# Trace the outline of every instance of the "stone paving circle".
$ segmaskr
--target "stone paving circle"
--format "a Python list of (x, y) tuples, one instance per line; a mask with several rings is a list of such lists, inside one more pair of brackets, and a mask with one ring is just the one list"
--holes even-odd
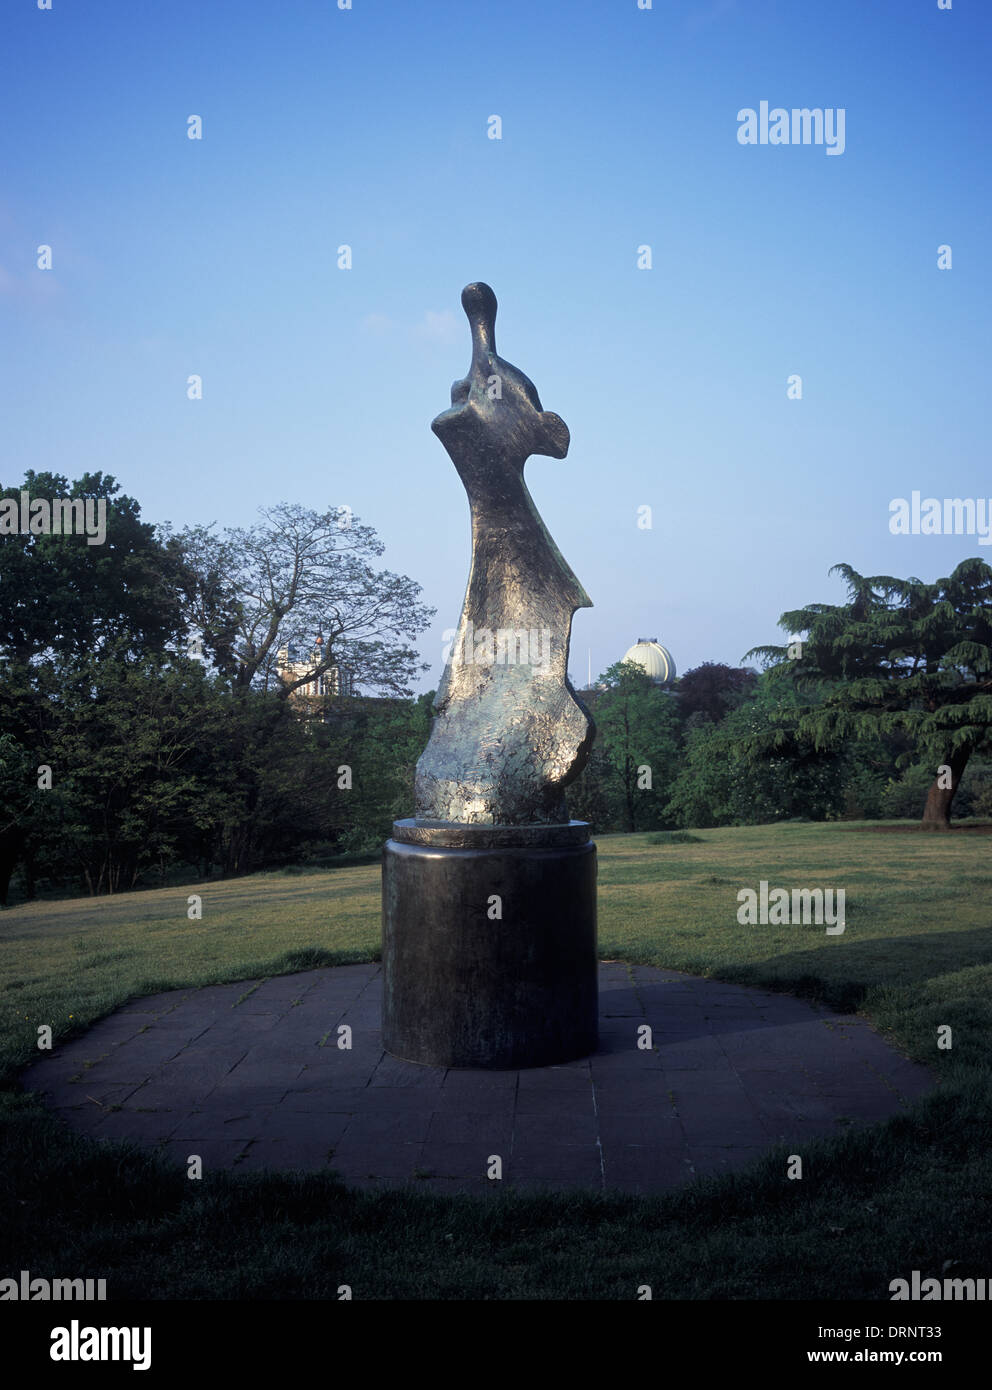
[[(658, 1193), (701, 1175), (742, 1167), (782, 1140), (794, 1144), (886, 1119), (936, 1084), (929, 1070), (904, 1058), (864, 1021), (796, 998), (659, 969), (610, 962), (599, 965), (601, 1042), (592, 1058), (562, 1066), (513, 1071), (447, 1070), (398, 1061), (382, 1051), (380, 1033), (382, 966), (364, 963), (223, 986), (174, 991), (136, 1000), (29, 1067), (23, 1077), (72, 1128), (96, 1140), (127, 1140), (160, 1148), (179, 1166), (198, 1153), (205, 1168), (313, 1170), (330, 1167), (352, 1186), (374, 1188), (407, 1184), (439, 1192), (481, 1194), (499, 1189), (572, 1188)], [(646, 1024), (652, 1029), (651, 1050), (638, 1048), (638, 1030)], [(487, 1176), (493, 1155), (502, 1159), (502, 1181)], [(338, 1047), (341, 1024), (351, 1028), (351, 1050)]]

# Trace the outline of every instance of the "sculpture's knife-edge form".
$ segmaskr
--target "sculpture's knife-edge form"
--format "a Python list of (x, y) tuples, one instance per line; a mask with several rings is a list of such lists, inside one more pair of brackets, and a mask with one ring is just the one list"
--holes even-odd
[(564, 459), (570, 442), (567, 428), (558, 415), (543, 410), (536, 388), (524, 374), (497, 355), (495, 341), (496, 298), (489, 286), (477, 282), (463, 290), (462, 303), (471, 326), (473, 351), (469, 375), (452, 386), (452, 405), (431, 423), (454, 463), (468, 494), (472, 526), (472, 563), (458, 632), (437, 694), (432, 734), (416, 770), (416, 820), (492, 825), (559, 824), (567, 819), (563, 791), (585, 765), (595, 729), (568, 679), (567, 666), (572, 615), (592, 603), (547, 530), (523, 479), (524, 462), (533, 453)]

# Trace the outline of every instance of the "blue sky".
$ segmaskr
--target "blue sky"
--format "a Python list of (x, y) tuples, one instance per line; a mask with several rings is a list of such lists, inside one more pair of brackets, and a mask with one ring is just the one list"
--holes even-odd
[[(150, 520), (248, 525), (261, 504), (347, 505), (385, 541), (383, 565), (416, 578), (439, 615), (420, 647), (439, 678), (443, 630), (457, 624), (470, 556), (467, 504), (454, 468), (428, 426), (471, 359), (460, 288), (485, 279), (498, 295), (497, 346), (570, 426), (569, 458), (530, 460), (527, 481), (551, 532), (596, 606), (575, 615), (571, 668), (581, 683), (619, 658), (638, 636), (658, 636), (683, 670), (709, 659), (736, 665), (750, 646), (777, 639), (781, 611), (844, 596), (831, 564), (932, 580), (972, 553), (992, 560), (974, 536), (890, 536), (889, 500), (911, 494), (992, 498), (987, 438), (990, 213), (987, 98), (992, 8), (982, 0), (800, 0), (588, 0), (505, 0), (494, 6), (451, 0), (298, 0), (52, 1), (6, 0), (0, 22), (0, 483), (19, 483), (25, 469), (112, 472)], [(740, 145), (737, 112), (765, 100), (773, 106), (845, 109), (845, 148)], [(189, 374), (203, 376), (203, 400), (186, 399)], [(188, 115), (203, 118), (203, 140), (187, 139)], [(953, 269), (937, 269), (937, 246), (952, 246)], [(789, 375), (802, 375), (802, 400), (787, 399)], [(36, 268), (41, 243), (52, 245), (52, 270)], [(337, 269), (337, 246), (347, 243), (354, 268)], [(654, 268), (638, 270), (637, 247), (647, 244)], [(502, 118), (502, 140), (486, 135), (492, 114)], [(652, 507), (652, 529), (636, 525), (642, 506)]]

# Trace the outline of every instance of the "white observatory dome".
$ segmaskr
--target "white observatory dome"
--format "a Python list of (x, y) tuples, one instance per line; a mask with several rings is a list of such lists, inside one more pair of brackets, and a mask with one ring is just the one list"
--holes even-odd
[(632, 662), (640, 665), (654, 682), (662, 687), (676, 680), (677, 672), (672, 654), (654, 638), (639, 638), (636, 644), (630, 647), (622, 659), (625, 662)]

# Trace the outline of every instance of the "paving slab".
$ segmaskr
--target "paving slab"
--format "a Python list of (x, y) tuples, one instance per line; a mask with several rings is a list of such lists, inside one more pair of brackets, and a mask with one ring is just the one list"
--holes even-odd
[[(512, 1187), (525, 1191), (577, 1188), (649, 1194), (748, 1165), (782, 1142), (801, 1154), (803, 1144), (896, 1115), (937, 1083), (931, 1071), (908, 1060), (864, 1020), (782, 994), (711, 981), (664, 969), (610, 962), (600, 965), (601, 1042), (595, 1055), (566, 1065), (511, 1071), (461, 1070), (417, 1066), (384, 1053), (380, 1030), (382, 976), (379, 964), (324, 968), (291, 976), (159, 994), (128, 1005), (27, 1068), (22, 1078), (70, 1128), (95, 1141), (130, 1141), (184, 1168), (193, 1153), (210, 1169), (332, 1171), (357, 1191), (407, 1186), (441, 1193), (484, 1196)], [(351, 1048), (338, 1047), (340, 1022), (351, 1025)], [(651, 1029), (650, 1048), (643, 1047), (645, 1023)], [(488, 1176), (498, 1157), (502, 1178)]]

